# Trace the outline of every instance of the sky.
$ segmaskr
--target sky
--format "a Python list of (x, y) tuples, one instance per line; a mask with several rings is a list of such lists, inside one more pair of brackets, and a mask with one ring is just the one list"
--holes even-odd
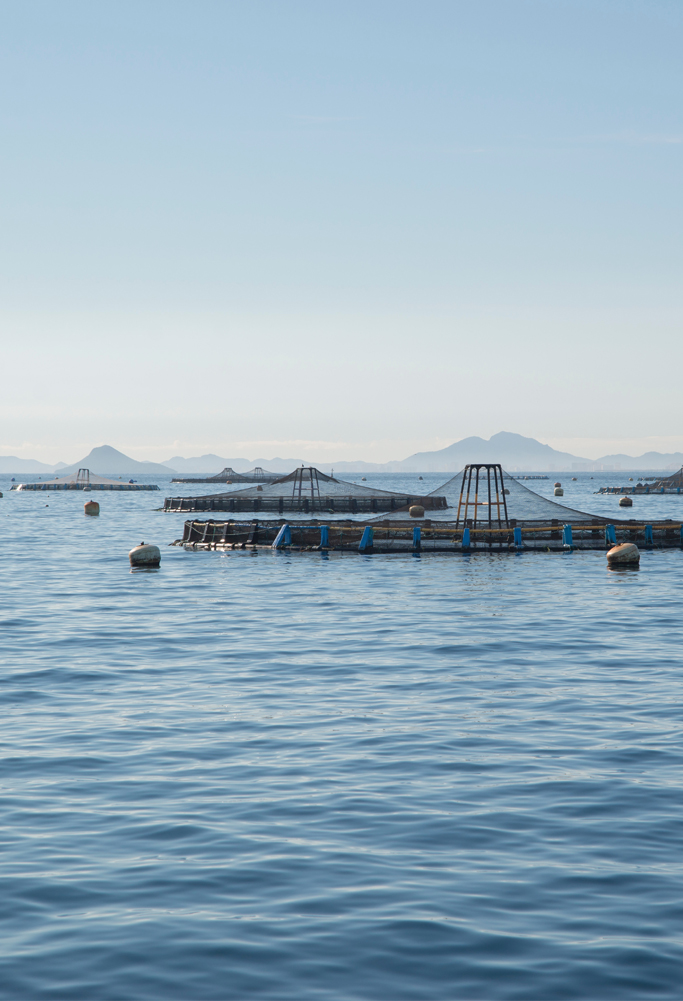
[(0, 332), (1, 338), (0, 453), (68, 463), (106, 442), (137, 458), (162, 460), (174, 455), (273, 455), (386, 461), (471, 436), (511, 430), (591, 458), (610, 452), (683, 449), (680, 391), (682, 292), (683, 6), (679, 0), (422, 0), (347, 0), (342, 4), (293, 0), (97, 0), (0, 0)]

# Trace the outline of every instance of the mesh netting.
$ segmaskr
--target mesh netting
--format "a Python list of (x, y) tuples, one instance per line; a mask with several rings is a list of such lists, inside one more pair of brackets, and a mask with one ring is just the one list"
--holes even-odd
[(280, 478), (280, 474), (270, 472), (259, 467), (245, 473), (238, 473), (230, 467), (225, 467), (221, 472), (213, 476), (197, 477), (174, 477), (172, 482), (191, 483), (233, 483), (237, 482), (252, 483), (267, 483), (276, 481)]
[(649, 486), (651, 491), (664, 488), (665, 490), (683, 488), (683, 468), (682, 468), (671, 475), (649, 483)]
[(242, 511), (286, 513), (291, 511), (341, 513), (350, 513), (392, 511), (407, 507), (414, 503), (420, 503), (431, 510), (444, 505), (443, 497), (411, 495), (351, 483), (328, 476), (313, 467), (302, 467), (271, 483), (224, 493), (184, 498), (166, 498), (164, 509), (187, 511)]
[[(549, 522), (555, 519), (560, 523), (591, 522), (596, 521), (596, 516), (569, 508), (541, 496), (514, 479), (508, 474), (504, 473), (504, 488), (510, 492), (506, 496), (508, 518), (519, 521), (542, 522)], [(432, 521), (455, 522), (457, 514), (464, 472), (464, 470), (433, 491), (430, 496), (446, 497), (448, 508), (429, 512), (428, 516)], [(486, 518), (487, 506), (482, 506), (480, 499), (478, 513), (478, 522)], [(405, 513), (395, 512), (388, 516), (389, 521), (405, 519)], [(493, 509), (491, 518), (497, 522), (497, 509)], [(472, 507), (468, 516), (472, 515)]]
[(305, 467), (279, 478), (274, 482), (251, 487), (230, 492), (229, 497), (235, 500), (255, 500), (259, 498), (264, 500), (270, 497), (318, 497), (318, 495), (327, 497), (384, 498), (405, 498), (406, 495), (373, 487), (368, 487), (336, 479), (310, 467)]

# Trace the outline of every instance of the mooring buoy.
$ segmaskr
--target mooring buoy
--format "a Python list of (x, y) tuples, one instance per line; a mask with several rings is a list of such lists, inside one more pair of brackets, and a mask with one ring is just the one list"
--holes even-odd
[(608, 565), (638, 565), (640, 558), (640, 553), (636, 545), (632, 543), (622, 543), (610, 549), (607, 553), (607, 557)]
[(94, 516), (99, 516), (100, 512), (100, 508), (99, 503), (91, 500), (88, 500), (84, 505), (84, 511), (85, 515)]
[(423, 518), (425, 513), (425, 508), (421, 505), (416, 504), (409, 507), (409, 516), (412, 518)]
[(619, 506), (624, 507), (633, 507), (633, 502), (630, 496), (625, 495), (620, 498), (619, 502)]
[(557, 488), (561, 487), (562, 486), (561, 482), (557, 481), (554, 483), (554, 487)]
[(161, 556), (159, 548), (155, 545), (147, 544), (143, 541), (129, 552), (129, 558), (131, 566), (138, 567), (159, 567)]
[(559, 486), (555, 486), (554, 491), (554, 496), (559, 496), (559, 497), (563, 496), (564, 492), (562, 487), (558, 485)]

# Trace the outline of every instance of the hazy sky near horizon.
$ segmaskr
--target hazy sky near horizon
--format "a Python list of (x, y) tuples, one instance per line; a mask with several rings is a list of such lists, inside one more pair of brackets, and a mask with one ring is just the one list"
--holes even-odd
[(0, 302), (3, 372), (0, 406), (0, 453), (71, 462), (104, 441), (138, 458), (167, 459), (173, 454), (278, 455), (383, 461), (475, 434), (515, 431), (583, 455), (683, 448), (680, 398), (683, 114), (682, 89), (683, 4), (678, 0), (450, 0), (358, 2), (110, 0), (0, 0), (1, 239)]

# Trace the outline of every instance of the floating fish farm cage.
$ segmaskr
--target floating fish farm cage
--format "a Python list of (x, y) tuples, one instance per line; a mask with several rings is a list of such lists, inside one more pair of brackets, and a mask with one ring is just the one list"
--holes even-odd
[[(193, 520), (185, 520), (183, 536), (171, 544), (194, 550), (232, 550), (236, 549), (372, 553), (452, 553), (541, 551), (604, 550), (626, 541), (648, 548), (680, 548), (683, 542), (683, 525), (669, 520), (651, 524), (615, 521), (561, 505), (539, 495), (505, 474), (499, 464), (472, 464), (425, 498), (406, 498), (401, 494), (402, 508), (392, 511), (388, 506), (382, 514), (364, 521), (311, 519)], [(291, 511), (301, 514), (305, 483), (311, 490), (311, 480), (292, 474), (282, 480), (296, 485)], [(280, 481), (272, 486), (283, 496)]]
[(182, 537), (171, 544), (194, 550), (276, 549), (299, 551), (331, 551), (355, 553), (430, 553), (517, 552), (521, 551), (564, 552), (571, 550), (607, 550), (622, 542), (633, 542), (644, 548), (680, 548), (683, 541), (681, 523), (636, 524), (631, 522), (597, 523), (518, 525), (503, 529), (452, 527), (425, 519), (421, 524), (381, 521), (368, 525), (346, 521), (323, 524), (317, 521), (306, 524), (254, 520), (250, 522), (210, 520), (186, 520)]
[(651, 484), (636, 484), (635, 486), (609, 487), (601, 487), (595, 494), (632, 495), (640, 496), (682, 494), (682, 487), (676, 487), (667, 488), (663, 487), (656, 487)]
[(57, 477), (52, 480), (16, 484), (10, 489), (20, 491), (63, 491), (67, 490), (134, 491), (156, 491), (160, 489), (157, 485), (143, 484), (130, 480), (128, 482), (113, 480), (91, 473), (89, 469), (81, 468), (77, 473), (62, 477)]
[(273, 473), (258, 467), (246, 473), (237, 473), (230, 467), (225, 467), (221, 472), (211, 477), (197, 478), (188, 478), (174, 477), (171, 482), (186, 483), (234, 483), (238, 482), (251, 483), (271, 483), (280, 479), (282, 474), (278, 473)]
[(232, 512), (262, 512), (276, 515), (291, 512), (307, 514), (316, 512), (336, 514), (351, 513), (374, 513), (399, 510), (416, 504), (430, 510), (447, 507), (445, 498), (433, 495), (425, 496), (411, 495), (362, 486), (338, 480), (321, 472), (314, 467), (302, 467), (272, 483), (226, 493), (192, 497), (165, 498), (164, 510), (171, 512), (221, 511)]
[(619, 494), (645, 496), (649, 495), (674, 494), (681, 495), (683, 488), (683, 468), (670, 476), (647, 482), (639, 482), (632, 486), (601, 487), (596, 493), (601, 494)]

